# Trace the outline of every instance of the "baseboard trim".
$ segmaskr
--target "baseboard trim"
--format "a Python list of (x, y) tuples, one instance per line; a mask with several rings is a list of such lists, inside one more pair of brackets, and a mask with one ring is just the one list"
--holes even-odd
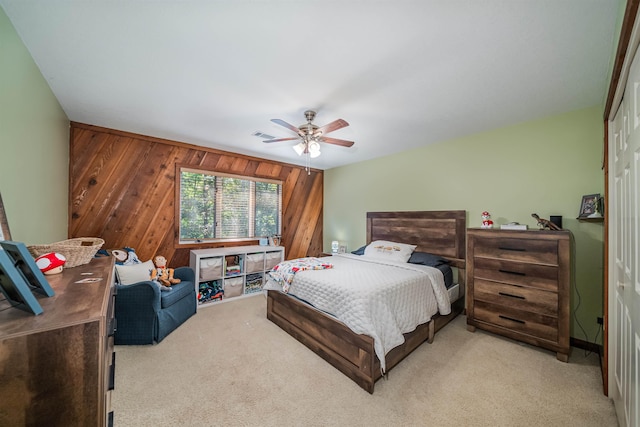
[(593, 352), (602, 355), (602, 348), (599, 344), (589, 342), (576, 338), (570, 337), (570, 346)]

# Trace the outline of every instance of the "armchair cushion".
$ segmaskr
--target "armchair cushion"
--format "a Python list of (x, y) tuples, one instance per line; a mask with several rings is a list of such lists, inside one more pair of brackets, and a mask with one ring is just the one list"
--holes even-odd
[(115, 268), (119, 284), (124, 285), (132, 285), (136, 283), (149, 280), (151, 275), (151, 271), (155, 268), (153, 262), (150, 260), (142, 263), (127, 265), (116, 265)]
[(161, 303), (161, 308), (165, 308), (170, 306), (187, 295), (191, 293), (195, 292), (194, 283), (187, 281), (181, 281), (180, 283), (172, 285), (170, 291), (162, 292), (160, 297)]

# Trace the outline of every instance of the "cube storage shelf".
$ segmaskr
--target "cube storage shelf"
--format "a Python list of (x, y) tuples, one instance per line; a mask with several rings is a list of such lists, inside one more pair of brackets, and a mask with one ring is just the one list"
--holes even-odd
[(196, 291), (198, 295), (198, 307), (218, 303), (233, 298), (252, 295), (260, 292), (265, 281), (265, 274), (284, 259), (284, 246), (239, 246), (235, 247), (190, 250), (190, 267), (194, 270), (196, 277)]

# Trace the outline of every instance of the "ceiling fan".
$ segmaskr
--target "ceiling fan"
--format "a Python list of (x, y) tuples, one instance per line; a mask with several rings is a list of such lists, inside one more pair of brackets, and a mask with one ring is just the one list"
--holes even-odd
[(349, 123), (342, 119), (338, 119), (325, 125), (320, 127), (312, 123), (317, 112), (310, 110), (304, 112), (307, 123), (303, 124), (298, 127), (292, 125), (280, 119), (271, 119), (272, 122), (291, 130), (299, 136), (293, 137), (264, 140), (263, 142), (268, 143), (287, 141), (291, 141), (300, 139), (302, 141), (293, 147), (298, 155), (306, 154), (307, 158), (307, 164), (305, 169), (310, 173), (309, 168), (309, 159), (320, 156), (320, 142), (348, 147), (352, 146), (355, 142), (324, 136), (327, 134), (336, 130), (349, 126)]

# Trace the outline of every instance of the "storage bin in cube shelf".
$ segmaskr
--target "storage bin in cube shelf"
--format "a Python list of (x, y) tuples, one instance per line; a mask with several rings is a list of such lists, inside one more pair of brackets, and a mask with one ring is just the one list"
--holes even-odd
[(282, 252), (278, 251), (275, 251), (266, 253), (265, 270), (270, 270), (279, 263), (281, 262), (281, 256)]
[(263, 282), (263, 273), (257, 273), (255, 274), (251, 274), (246, 277), (245, 289), (244, 293), (249, 294), (261, 291)]
[(239, 296), (243, 294), (243, 285), (244, 277), (235, 277), (237, 278), (232, 278), (224, 280), (224, 298), (226, 299)]
[(263, 270), (264, 266), (264, 253), (260, 253), (248, 254), (246, 256), (246, 267), (245, 271), (248, 273), (253, 273), (258, 272)]
[(199, 276), (200, 281), (208, 281), (217, 279), (222, 277), (222, 257), (214, 257), (210, 258), (204, 258), (200, 260), (200, 269)]

